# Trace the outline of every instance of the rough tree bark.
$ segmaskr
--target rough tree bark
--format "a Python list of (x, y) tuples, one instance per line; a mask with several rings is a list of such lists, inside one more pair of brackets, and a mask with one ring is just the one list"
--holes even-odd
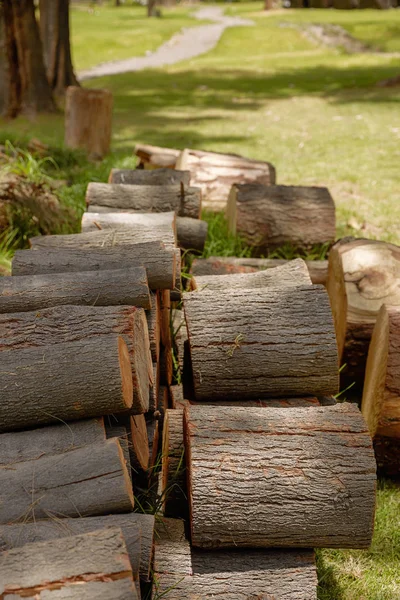
[(152, 171), (137, 169), (112, 169), (109, 176), (108, 183), (119, 184), (148, 185), (173, 185), (183, 183), (186, 187), (190, 187), (190, 171), (179, 171), (165, 168), (163, 169), (150, 170)]

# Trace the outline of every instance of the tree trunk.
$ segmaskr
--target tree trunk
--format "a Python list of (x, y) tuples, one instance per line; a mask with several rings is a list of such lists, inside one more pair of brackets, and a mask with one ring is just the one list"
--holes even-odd
[(327, 288), (330, 297), (341, 364), (346, 365), (341, 374), (341, 385), (343, 389), (353, 384), (353, 391), (362, 392), (364, 383), (366, 359), (373, 328), (379, 311), (382, 305), (400, 306), (400, 247), (388, 243), (363, 239), (350, 239), (345, 238), (334, 245), (330, 252)]
[(208, 232), (208, 223), (199, 219), (195, 219), (187, 217), (177, 217), (177, 238), (179, 247), (183, 249), (199, 252), (203, 252)]
[(108, 183), (113, 184), (122, 184), (168, 186), (171, 185), (182, 184), (186, 187), (190, 187), (190, 171), (179, 171), (166, 168), (162, 168), (160, 169), (152, 170), (150, 171), (138, 169), (112, 169), (109, 176)]
[(311, 550), (286, 551), (272, 550), (237, 552), (233, 551), (217, 552), (203, 552), (190, 547), (189, 543), (185, 538), (183, 521), (163, 518), (157, 525), (157, 534), (155, 548), (155, 588), (159, 596), (173, 590), (174, 600), (186, 600), (190, 598), (200, 598), (206, 600), (221, 597), (225, 600), (254, 599), (272, 600), (276, 599), (317, 600), (317, 575), (314, 554)]
[(181, 184), (164, 186), (144, 185), (109, 184), (92, 182), (87, 186), (86, 201), (88, 212), (115, 212), (116, 209), (120, 211), (151, 212), (157, 213), (175, 211), (178, 216), (192, 217), (196, 219), (200, 218), (201, 208), (201, 190), (196, 187), (185, 187)]
[(338, 360), (335, 336), (328, 296), (322, 286), (303, 286), (295, 288), (271, 287), (266, 290), (225, 290), (224, 294), (217, 295), (212, 291), (193, 292), (185, 295), (183, 300), (189, 340), (196, 400), (241, 400), (283, 396), (335, 395), (338, 391)]
[(70, 44), (69, 7), (69, 0), (39, 0), (40, 18), (40, 28), (43, 47), (43, 54), (48, 80), (51, 87), (58, 96), (64, 95), (66, 88), (70, 86), (79, 86), (73, 69)]
[(159, 293), (151, 293), (151, 307), (146, 312), (147, 321), (152, 361), (158, 363), (159, 359), (160, 345), (160, 308)]
[(0, 598), (20, 598), (30, 596), (40, 600), (50, 597), (59, 600), (78, 600), (105, 600), (110, 597), (125, 600), (138, 600), (132, 577), (132, 571), (126, 546), (121, 529), (113, 528), (61, 539), (37, 543), (10, 550), (0, 556)]
[(0, 469), (0, 523), (4, 524), (20, 519), (26, 521), (34, 521), (41, 518), (77, 517), (102, 515), (114, 512), (127, 512), (133, 509), (134, 501), (131, 483), (126, 467), (121, 447), (117, 439), (111, 439), (56, 455), (49, 455), (41, 457), (34, 461), (21, 462), (14, 465), (12, 469)]
[(113, 96), (110, 91), (103, 89), (85, 89), (71, 85), (66, 92), (65, 129), (65, 144), (68, 148), (85, 150), (92, 159), (100, 159), (110, 152), (112, 129)]
[[(94, 305), (99, 306), (132, 305), (149, 309), (150, 303), (150, 298), (146, 272), (142, 266), (132, 268), (101, 271), (80, 271), (72, 273), (53, 273), (15, 277), (1, 277), (0, 282), (0, 313), (23, 312), (61, 305)], [(25, 251), (31, 255), (42, 254), (47, 255), (47, 251)]]
[[(13, 276), (50, 274), (61, 273), (78, 273), (84, 271), (124, 270), (144, 266), (147, 272), (148, 282), (151, 289), (173, 289), (176, 281), (176, 259), (174, 250), (166, 249), (162, 242), (147, 242), (122, 247), (86, 250), (48, 248), (44, 250), (16, 250), (12, 264), (12, 272)], [(125, 305), (131, 303), (124, 301)]]
[(192, 184), (200, 187), (204, 197), (203, 208), (214, 211), (220, 211), (225, 210), (230, 189), (233, 184), (255, 182), (266, 185), (274, 184), (276, 177), (275, 168), (268, 162), (249, 159), (236, 155), (185, 149), (180, 155), (176, 164), (177, 169), (190, 170)]
[(335, 406), (315, 408), (260, 408), (191, 406), (185, 409), (185, 437), (191, 517), (192, 543), (198, 547), (305, 547), (368, 548), (372, 539), (375, 504), (376, 466), (370, 436), (358, 408), (351, 404), (339, 404)]
[(135, 146), (134, 153), (139, 159), (138, 169), (149, 169), (166, 168), (175, 169), (176, 161), (180, 154), (180, 150), (143, 144), (138, 144)]
[(184, 449), (183, 418), (183, 409), (170, 409), (166, 411), (164, 422), (162, 446), (162, 491), (164, 515), (168, 517), (180, 518), (185, 519), (188, 515), (188, 504), (186, 486), (186, 475)]
[(127, 411), (132, 407), (133, 394), (131, 364), (128, 348), (122, 338), (115, 333), (79, 341), (6, 351), (1, 353), (0, 382), (0, 389), (2, 401), (0, 407), (0, 432), (67, 420), (71, 420)]
[(334, 202), (327, 188), (283, 186), (264, 186), (256, 184), (233, 185), (229, 194), (227, 214), (230, 231), (241, 236), (246, 244), (260, 253), (264, 253), (288, 243), (296, 249), (306, 249), (318, 244), (332, 243), (335, 238), (335, 207)]
[(148, 17), (152, 17), (156, 15), (155, 14), (156, 4), (157, 0), (147, 0), (147, 15)]

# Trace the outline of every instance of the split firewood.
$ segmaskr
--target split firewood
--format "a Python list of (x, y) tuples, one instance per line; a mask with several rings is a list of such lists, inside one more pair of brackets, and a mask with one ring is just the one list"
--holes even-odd
[(149, 460), (149, 469), (153, 469), (157, 462), (159, 439), (159, 420), (153, 417), (146, 419), (147, 435), (148, 436), (149, 452), (150, 459)]
[(167, 168), (174, 169), (176, 164), (177, 159), (180, 153), (180, 150), (162, 147), (146, 144), (136, 144), (134, 151), (135, 155), (139, 157), (139, 169), (148, 169)]
[(165, 414), (162, 443), (162, 493), (164, 513), (167, 517), (183, 518), (187, 518), (187, 509), (188, 503), (186, 489), (186, 474), (184, 450), (183, 419), (183, 409), (168, 409)]
[(153, 170), (133, 169), (119, 169), (113, 168), (110, 172), (108, 183), (113, 184), (145, 185), (162, 186), (181, 184), (187, 187), (190, 186), (190, 171), (181, 171), (168, 168), (162, 168)]
[(172, 323), (173, 329), (173, 337), (174, 345), (181, 375), (185, 374), (184, 373), (184, 368), (185, 344), (188, 340), (187, 331), (186, 320), (184, 315), (184, 311), (177, 309), (173, 310), (173, 319)]
[(149, 413), (153, 413), (157, 410), (157, 406), (159, 394), (160, 380), (160, 362), (153, 362), (153, 369), (152, 373), (153, 373), (152, 385), (149, 391)]
[(130, 442), (128, 438), (128, 434), (126, 428), (122, 426), (116, 425), (108, 426), (107, 424), (106, 429), (106, 438), (109, 439), (113, 438), (117, 438), (120, 444), (123, 454), (129, 477), (132, 479), (132, 473), (130, 461)]
[(194, 546), (207, 548), (230, 547), (304, 547), (368, 548), (372, 538), (375, 506), (376, 466), (371, 439), (359, 409), (354, 404), (337, 404), (336, 406), (309, 408), (262, 408), (190, 406), (185, 409), (185, 446), (188, 475), (188, 495), (190, 502), (192, 541)]
[(132, 407), (133, 397), (132, 372), (128, 347), (122, 338), (115, 333), (86, 340), (6, 351), (1, 353), (0, 380), (0, 432), (37, 426), (42, 424), (79, 419), (126, 411)]
[(327, 288), (330, 297), (335, 325), (339, 355), (342, 365), (346, 365), (342, 372), (342, 389), (352, 385), (354, 391), (359, 392), (363, 389), (366, 362), (370, 340), (379, 310), (383, 304), (400, 306), (400, 247), (384, 242), (362, 239), (343, 239), (335, 244), (329, 253), (329, 266)]
[(172, 384), (173, 376), (173, 370), (172, 347), (170, 342), (166, 346), (162, 346), (160, 353), (159, 369), (160, 371), (160, 383), (165, 386), (169, 386)]
[(160, 344), (161, 333), (160, 328), (161, 315), (160, 314), (160, 300), (158, 292), (152, 292), (150, 296), (151, 306), (146, 312), (146, 314), (148, 329), (151, 354), (153, 362), (158, 362), (159, 358)]
[(131, 482), (126, 466), (122, 450), (118, 440), (114, 438), (55, 455), (46, 455), (37, 459), (14, 464), (12, 469), (5, 467), (0, 468), (0, 523), (4, 524), (19, 520), (32, 521), (42, 518), (58, 518), (66, 516), (73, 517), (102, 515), (114, 512), (127, 512), (133, 510), (134, 502)]
[(142, 415), (134, 415), (130, 417), (131, 454), (131, 464), (133, 469), (140, 469), (146, 471), (149, 467), (149, 462), (150, 456), (145, 415), (141, 414)]

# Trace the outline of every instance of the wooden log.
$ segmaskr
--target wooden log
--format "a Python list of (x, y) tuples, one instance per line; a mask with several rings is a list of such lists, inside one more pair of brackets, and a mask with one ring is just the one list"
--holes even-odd
[(208, 232), (208, 223), (199, 219), (195, 219), (188, 217), (177, 217), (177, 237), (179, 246), (184, 249), (199, 252), (203, 252)]
[[(53, 597), (52, 590), (57, 590), (55, 595), (56, 599), (67, 598), (71, 588), (79, 587), (82, 591), (82, 596), (72, 595), (76, 598), (111, 598), (107, 590), (103, 593), (103, 587), (107, 587), (109, 582), (125, 580), (130, 583), (130, 594), (125, 596), (126, 600), (138, 598), (133, 584), (132, 571), (126, 546), (121, 529), (112, 528), (75, 536), (30, 544), (4, 552), (0, 557), (0, 598), (6, 598), (31, 596), (42, 600)], [(84, 589), (94, 583), (101, 584), (99, 597)], [(57, 594), (61, 590), (64, 594)]]
[(193, 292), (184, 296), (184, 307), (188, 333), (196, 399), (200, 400), (213, 399), (235, 400), (256, 399), (263, 397), (322, 395), (335, 395), (338, 391), (338, 360), (334, 328), (327, 293), (321, 286), (301, 286), (294, 288), (270, 287), (267, 294), (264, 289), (244, 289), (226, 290), (224, 294), (216, 296), (213, 291)]
[(131, 363), (127, 345), (121, 337), (115, 333), (86, 340), (2, 352), (0, 370), (0, 428), (1, 432), (49, 423), (91, 417), (129, 410), (132, 405), (133, 393)]
[(334, 202), (327, 188), (291, 186), (264, 186), (256, 184), (232, 185), (229, 196), (227, 210), (227, 216), (230, 231), (235, 234), (239, 234), (247, 245), (260, 252), (267, 252), (272, 249), (288, 244), (298, 248), (309, 248), (318, 244), (324, 244), (333, 242), (335, 238), (335, 207)]
[(376, 465), (368, 429), (357, 407), (351, 403), (327, 407), (279, 409), (259, 408), (190, 406), (185, 409), (185, 443), (188, 473), (188, 492), (190, 503), (192, 544), (199, 547), (311, 547), (366, 548), (371, 544), (375, 506)]
[(160, 375), (160, 383), (165, 386), (169, 386), (172, 384), (173, 376), (173, 371), (172, 348), (170, 342), (168, 345), (161, 348), (160, 355), (160, 361), (159, 365)]
[(120, 444), (123, 453), (125, 464), (130, 478), (132, 481), (132, 474), (130, 460), (130, 444), (127, 431), (125, 427), (117, 425), (111, 426), (106, 426), (106, 438), (108, 439), (117, 438)]
[(100, 159), (109, 153), (111, 144), (113, 99), (111, 92), (105, 89), (93, 89), (71, 86), (66, 90), (65, 121), (65, 144), (68, 148), (85, 150), (91, 158)]
[(268, 162), (249, 159), (238, 155), (230, 154), (223, 154), (198, 150), (185, 149), (180, 155), (176, 164), (176, 169), (186, 169), (191, 171), (191, 180), (193, 185), (198, 185), (202, 190), (204, 198), (204, 208), (214, 211), (226, 210), (229, 191), (232, 185), (236, 183), (242, 183), (257, 182), (261, 184), (270, 185), (275, 183), (276, 177), (275, 168)]
[(10, 469), (0, 468), (0, 523), (8, 523), (19, 520), (31, 521), (42, 518), (71, 517), (104, 515), (113, 512), (126, 512), (133, 509), (134, 501), (131, 483), (127, 470), (122, 450), (118, 440), (114, 438), (55, 455), (42, 456), (36, 460), (17, 463)]
[[(192, 264), (191, 268), (191, 272), (194, 276), (231, 274), (236, 273), (246, 273), (273, 268), (287, 264), (288, 260), (278, 259), (250, 258), (226, 257), (217, 257), (213, 256), (206, 259), (195, 259)], [(313, 284), (319, 284), (326, 285), (328, 268), (328, 260), (314, 260), (312, 261), (305, 261)]]
[[(201, 406), (199, 405), (210, 406), (233, 407), (239, 407), (274, 408), (272, 407), (281, 408), (317, 407), (325, 404), (321, 403), (318, 398), (310, 396), (311, 397), (269, 398), (250, 401), (246, 400), (240, 401), (225, 401), (221, 400), (215, 401), (199, 402), (193, 401), (185, 405)], [(337, 402), (326, 404), (327, 405), (332, 405)]]
[(171, 326), (170, 322), (171, 318), (171, 305), (170, 290), (159, 290), (160, 312), (160, 329), (161, 343), (165, 346), (171, 345)]
[[(43, 309), (48, 307), (64, 305), (81, 305), (112, 306), (122, 304), (150, 308), (150, 299), (146, 271), (142, 266), (133, 268), (109, 270), (102, 270), (101, 272), (80, 270), (73, 273), (65, 273), (51, 272), (49, 265), (47, 274), (35, 274), (16, 277), (2, 277), (0, 281), (0, 313), (22, 312)], [(37, 254), (46, 255), (48, 251), (21, 251), (29, 253), (28, 261)], [(27, 264), (25, 270), (29, 270)]]
[(153, 379), (152, 385), (149, 392), (149, 412), (154, 413), (157, 409), (157, 404), (159, 395), (160, 377), (160, 362), (153, 362)]
[(159, 386), (158, 400), (157, 409), (161, 416), (160, 419), (161, 424), (163, 420), (166, 412), (169, 408), (169, 400), (168, 387), (164, 385)]
[(151, 354), (153, 362), (158, 362), (159, 358), (160, 344), (161, 333), (160, 328), (160, 318), (161, 320), (160, 311), (160, 303), (159, 294), (158, 292), (152, 293), (150, 298), (151, 302), (151, 306), (146, 312), (146, 314), (148, 329)]
[(174, 302), (179, 302), (181, 299), (181, 293), (182, 289), (181, 278), (182, 267), (181, 258), (181, 252), (179, 248), (174, 249), (175, 261), (175, 282), (173, 287), (170, 292), (170, 300)]
[(154, 469), (157, 462), (158, 451), (159, 439), (159, 420), (151, 416), (151, 418), (146, 420), (146, 424), (147, 432), (149, 447), (149, 469)]
[(179, 365), (179, 369), (182, 377), (184, 374), (184, 366), (185, 348), (185, 344), (188, 340), (187, 331), (186, 321), (183, 310), (175, 309), (173, 313), (173, 321), (172, 319), (173, 333), (174, 347)]
[(88, 184), (86, 195), (86, 204), (89, 212), (100, 212), (96, 207), (106, 207), (108, 212), (113, 212), (114, 209), (133, 210), (139, 212), (166, 212), (173, 211), (180, 216), (199, 219), (201, 211), (201, 190), (196, 187), (185, 187), (181, 184), (157, 186), (151, 185), (140, 185), (108, 184), (92, 182)]
[(379, 312), (372, 336), (366, 366), (366, 374), (361, 409), (364, 417), (368, 425), (371, 436), (381, 436), (387, 438), (396, 438), (400, 440), (400, 307), (387, 307), (383, 305)]
[(190, 171), (181, 171), (168, 168), (162, 168), (154, 170), (128, 169), (118, 169), (112, 168), (108, 180), (109, 184), (149, 185), (164, 186), (180, 184), (181, 183), (187, 187), (190, 186)]
[(147, 470), (149, 466), (149, 460), (150, 456), (149, 449), (149, 445), (147, 433), (146, 421), (144, 415), (133, 415), (130, 419), (130, 430), (132, 442), (131, 462), (133, 469), (138, 469)]
[(170, 408), (173, 409), (182, 408), (185, 404), (183, 387), (181, 384), (177, 385), (170, 386), (169, 390), (170, 398)]
[(168, 409), (165, 414), (162, 443), (162, 495), (164, 512), (165, 516), (177, 518), (186, 518), (188, 506), (187, 496), (183, 425), (183, 409)]
[[(84, 271), (125, 270), (137, 267), (145, 267), (147, 273), (148, 283), (151, 289), (169, 289), (174, 288), (176, 260), (174, 250), (166, 249), (162, 242), (147, 242), (122, 247), (86, 250), (82, 249), (67, 249), (49, 248), (35, 251), (25, 250), (16, 250), (12, 264), (12, 272), (14, 276), (51, 274), (72, 272), (77, 273)], [(130, 304), (125, 300), (123, 304)]]
[(103, 418), (78, 421), (19, 432), (6, 433), (0, 434), (0, 467), (30, 460), (35, 460), (45, 455), (58, 454), (100, 441), (104, 441), (106, 437)]
[(136, 144), (134, 151), (135, 155), (139, 157), (139, 162), (138, 169), (150, 169), (167, 168), (174, 169), (176, 164), (177, 159), (180, 153), (180, 150), (145, 144)]
[(92, 339), (92, 344), (96, 343), (94, 338), (112, 333), (120, 335), (127, 344), (131, 365), (133, 392), (132, 413), (139, 414), (147, 411), (149, 407), (149, 384), (152, 377), (152, 364), (147, 324), (145, 311), (132, 306), (108, 307), (61, 306), (38, 311), (26, 312), (0, 315), (0, 351), (22, 348), (53, 345)]
[(157, 525), (157, 535), (155, 549), (155, 588), (158, 595), (168, 595), (168, 590), (173, 590), (175, 600), (186, 600), (190, 598), (212, 599), (219, 596), (227, 600), (238, 600), (242, 598), (276, 599), (317, 600), (317, 575), (314, 554), (312, 550), (248, 550), (244, 553), (234, 550), (221, 552), (203, 551), (191, 547), (185, 538), (183, 521), (164, 518)]

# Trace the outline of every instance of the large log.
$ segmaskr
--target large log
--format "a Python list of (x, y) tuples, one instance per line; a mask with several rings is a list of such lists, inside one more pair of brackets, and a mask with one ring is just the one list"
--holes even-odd
[(191, 170), (191, 181), (193, 185), (198, 185), (202, 190), (204, 198), (204, 208), (214, 211), (225, 210), (230, 189), (233, 184), (255, 182), (267, 185), (274, 184), (276, 179), (275, 168), (269, 162), (255, 160), (232, 154), (225, 154), (186, 149), (180, 155), (176, 164), (176, 169)]
[(117, 439), (114, 438), (55, 455), (46, 455), (34, 460), (17, 463), (11, 468), (0, 468), (0, 523), (4, 524), (19, 520), (26, 521), (34, 521), (41, 518), (50, 518), (92, 516), (108, 514), (114, 512), (126, 512), (133, 509), (134, 501), (131, 483), (120, 444)]
[(159, 597), (163, 594), (168, 595), (168, 590), (173, 590), (174, 600), (200, 599), (209, 600), (219, 597), (229, 600), (253, 599), (274, 600), (317, 600), (317, 577), (314, 554), (311, 550), (286, 551), (278, 550), (247, 550), (243, 552), (233, 550), (221, 552), (203, 551), (191, 547), (185, 537), (183, 521), (172, 519), (161, 519), (157, 525), (157, 535), (155, 549), (155, 587)]
[(339, 353), (342, 365), (346, 365), (341, 374), (342, 388), (352, 385), (355, 392), (362, 392), (365, 374), (365, 367), (371, 335), (379, 310), (383, 304), (400, 306), (400, 247), (389, 243), (363, 239), (350, 239), (345, 238), (334, 245), (330, 252), (327, 288), (331, 301)]
[(190, 171), (181, 171), (168, 168), (162, 168), (154, 170), (128, 169), (119, 169), (113, 168), (110, 172), (108, 183), (115, 184), (146, 185), (168, 186), (169, 185), (183, 184), (187, 187), (190, 186)]
[[(194, 276), (231, 274), (238, 273), (246, 273), (273, 268), (287, 264), (288, 260), (280, 259), (248, 258), (228, 257), (220, 257), (212, 256), (206, 259), (195, 259), (192, 264), (191, 268), (191, 272)], [(328, 268), (328, 260), (314, 260), (312, 261), (305, 261), (313, 284), (326, 284)]]
[(162, 493), (164, 513), (166, 517), (186, 518), (188, 505), (186, 489), (186, 475), (184, 449), (183, 420), (183, 409), (168, 409), (165, 414), (162, 444)]
[[(35, 274), (16, 277), (2, 277), (0, 281), (0, 313), (22, 312), (42, 309), (48, 307), (64, 305), (82, 305), (111, 306), (123, 304), (149, 308), (150, 300), (146, 271), (142, 266), (133, 268), (109, 270), (104, 270), (100, 272), (80, 270), (73, 273), (65, 273), (51, 272), (49, 267), (47, 274)], [(39, 254), (46, 255), (47, 251), (34, 252), (28, 251), (21, 251), (34, 255)]]
[(147, 323), (144, 310), (129, 306), (102, 307), (60, 306), (39, 311), (25, 312), (10, 314), (0, 314), (0, 351), (21, 348), (49, 345), (84, 340), (113, 333), (121, 335), (128, 347), (132, 371), (133, 397), (131, 412), (137, 414), (145, 412), (149, 409), (149, 384), (152, 378), (152, 363)]
[(217, 295), (211, 290), (185, 294), (183, 301), (188, 333), (196, 399), (201, 400), (211, 399), (240, 400), (282, 396), (333, 395), (338, 392), (338, 359), (334, 328), (328, 296), (322, 286), (310, 286), (294, 287), (269, 287), (267, 294), (265, 289), (241, 289), (227, 290), (222, 294)]
[(0, 376), (0, 432), (66, 420), (71, 420), (125, 411), (131, 409), (133, 398), (132, 373), (129, 352), (126, 344), (122, 338), (115, 333), (86, 340), (6, 351), (1, 353)]
[(232, 185), (229, 196), (227, 214), (230, 231), (241, 236), (246, 244), (261, 252), (265, 252), (289, 243), (296, 248), (309, 248), (318, 244), (332, 243), (335, 238), (335, 207), (334, 202), (327, 188), (282, 186), (265, 186), (256, 184)]
[(89, 271), (120, 270), (130, 269), (134, 267), (146, 267), (149, 286), (153, 289), (171, 289), (175, 286), (176, 274), (176, 258), (174, 250), (166, 248), (162, 242), (147, 242), (132, 245), (112, 248), (95, 248), (90, 250), (62, 248), (64, 249), (50, 248), (35, 251), (27, 250), (16, 250), (12, 264), (12, 274), (15, 276), (47, 274)]
[(178, 158), (180, 154), (180, 150), (164, 147), (160, 147), (147, 144), (137, 144), (135, 147), (134, 152), (139, 159), (138, 169), (148, 169), (167, 168), (174, 169)]
[(365, 423), (357, 407), (352, 404), (339, 404), (335, 406), (310, 408), (262, 408), (189, 406), (185, 410), (185, 442), (193, 545), (200, 547), (311, 547), (366, 548), (371, 544), (375, 506), (376, 466), (371, 440)]
[(113, 212), (113, 209), (133, 210), (139, 212), (165, 212), (174, 211), (177, 215), (186, 217), (199, 218), (201, 211), (201, 190), (196, 187), (186, 187), (181, 184), (157, 186), (151, 185), (134, 185), (93, 183), (88, 184), (86, 195), (86, 204), (89, 212), (99, 212), (96, 207), (106, 207), (108, 212)]

